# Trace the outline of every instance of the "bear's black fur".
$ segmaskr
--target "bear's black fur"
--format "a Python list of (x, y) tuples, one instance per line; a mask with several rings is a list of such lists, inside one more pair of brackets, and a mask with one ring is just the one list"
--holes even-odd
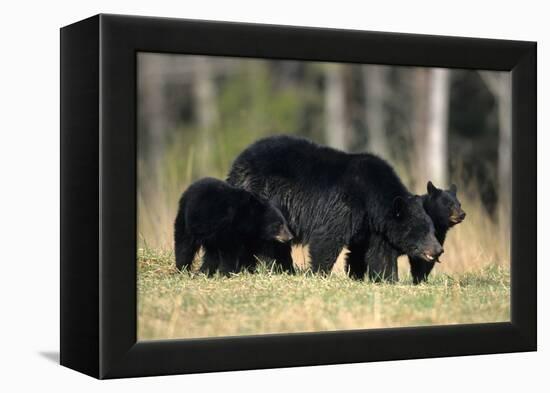
[(256, 264), (254, 256), (263, 241), (288, 241), (292, 238), (285, 219), (279, 210), (267, 201), (244, 190), (231, 186), (223, 181), (211, 178), (204, 178), (192, 184), (181, 196), (174, 228), (176, 267), (180, 270), (189, 268), (199, 247), (203, 246), (205, 254), (201, 271), (212, 275), (218, 269), (223, 275), (245, 269), (252, 269)]
[[(347, 258), (348, 265), (354, 277), (362, 278), (368, 269), (371, 276), (386, 279), (396, 278), (393, 267), (390, 263), (378, 262), (367, 267), (366, 255), (384, 255), (387, 250), (424, 258), (428, 255), (438, 256), (442, 250), (434, 235), (434, 228), (431, 220), (422, 207), (421, 198), (409, 193), (391, 167), (385, 161), (371, 154), (349, 154), (327, 147), (318, 145), (305, 139), (287, 136), (276, 136), (257, 141), (242, 152), (235, 160), (228, 176), (228, 182), (269, 200), (281, 210), (295, 236), (295, 243), (308, 244), (313, 270), (325, 273), (330, 272), (343, 246), (347, 245), (350, 251)], [(274, 257), (280, 262), (291, 263), (290, 244), (274, 245)], [(368, 243), (371, 234), (380, 235), (380, 241)]]
[[(453, 183), (448, 191), (436, 188), (430, 180), (427, 185), (427, 194), (422, 196), (423, 204), (425, 210), (433, 221), (435, 229), (435, 235), (441, 245), (444, 244), (447, 232), (453, 226), (460, 223), (464, 220), (466, 213), (462, 210), (460, 202), (457, 197), (457, 187)], [(412, 277), (415, 284), (426, 281), (430, 273), (434, 266), (434, 261), (426, 261), (413, 256), (409, 256)]]

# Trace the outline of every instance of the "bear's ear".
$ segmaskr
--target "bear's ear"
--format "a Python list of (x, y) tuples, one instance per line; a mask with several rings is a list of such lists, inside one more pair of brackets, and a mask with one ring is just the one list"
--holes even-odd
[(451, 184), (449, 192), (456, 196), (457, 192), (457, 186), (455, 184)]
[(264, 199), (260, 197), (250, 193), (249, 206), (252, 209), (254, 209), (255, 213), (259, 213), (261, 211), (265, 210), (267, 206), (267, 201), (263, 200)]
[(427, 189), (428, 195), (432, 196), (436, 196), (440, 193), (441, 189), (440, 191), (437, 187), (435, 187), (431, 181), (428, 181), (427, 185)]
[(399, 218), (403, 216), (406, 210), (406, 201), (401, 197), (399, 196), (394, 199), (393, 204), (393, 213), (396, 218)]

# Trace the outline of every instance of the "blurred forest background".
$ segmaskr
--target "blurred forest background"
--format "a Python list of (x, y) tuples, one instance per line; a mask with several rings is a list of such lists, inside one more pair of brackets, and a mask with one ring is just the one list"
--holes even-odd
[(509, 265), (511, 174), (511, 87), (509, 73), (488, 71), (233, 58), (221, 57), (139, 53), (138, 59), (138, 246), (166, 251), (173, 250), (173, 225), (179, 197), (191, 182), (205, 176), (225, 179), (233, 159), (246, 147), (257, 139), (274, 134), (294, 134), (349, 152), (372, 152), (388, 160), (412, 192), (425, 194), (428, 179), (443, 189), (454, 183), (458, 186), (458, 194), (468, 217), (449, 234), (444, 257), (441, 269), (448, 272), (461, 271), (489, 264)]

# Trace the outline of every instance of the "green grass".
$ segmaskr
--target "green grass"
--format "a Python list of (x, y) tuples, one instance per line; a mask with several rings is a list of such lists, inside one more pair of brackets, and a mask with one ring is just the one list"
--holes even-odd
[(322, 277), (303, 270), (294, 275), (280, 274), (271, 271), (262, 265), (257, 274), (242, 273), (228, 277), (217, 276), (209, 278), (201, 274), (180, 273), (175, 271), (173, 257), (170, 253), (161, 253), (140, 249), (138, 253), (138, 339), (143, 340), (263, 334), (430, 325), (494, 322), (508, 321), (510, 317), (510, 278), (508, 269), (497, 265), (489, 265), (474, 271), (451, 275), (435, 272), (428, 283), (414, 287), (409, 276), (402, 273), (398, 284), (360, 282), (351, 280), (342, 273)]

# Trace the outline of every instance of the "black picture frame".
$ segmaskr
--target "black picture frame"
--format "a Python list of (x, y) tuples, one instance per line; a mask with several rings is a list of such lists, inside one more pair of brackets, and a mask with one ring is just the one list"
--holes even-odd
[[(537, 349), (536, 248), (536, 42), (402, 34), (111, 15), (102, 14), (62, 28), (61, 34), (61, 364), (97, 378), (110, 378), (329, 364), (528, 351)], [(136, 55), (138, 51), (152, 52), (366, 63), (512, 71), (513, 114), (511, 284), (511, 322), (497, 323), (211, 338), (136, 342)]]

